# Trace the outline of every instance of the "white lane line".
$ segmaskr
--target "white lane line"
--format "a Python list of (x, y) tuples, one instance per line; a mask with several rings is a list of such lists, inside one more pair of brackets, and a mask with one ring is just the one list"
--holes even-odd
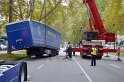
[(79, 67), (85, 75), (87, 78), (89, 82), (93, 82), (89, 76), (83, 68), (78, 62), (75, 58), (74, 56), (73, 58)]
[(31, 77), (29, 74), (27, 77), (27, 81), (26, 82), (30, 81)]
[(113, 64), (109, 64), (112, 66), (116, 67), (117, 68), (121, 68), (118, 66)]
[(45, 65), (43, 64), (41, 65), (36, 69), (39, 69)]
[(30, 78), (30, 75), (28, 75), (27, 78)]

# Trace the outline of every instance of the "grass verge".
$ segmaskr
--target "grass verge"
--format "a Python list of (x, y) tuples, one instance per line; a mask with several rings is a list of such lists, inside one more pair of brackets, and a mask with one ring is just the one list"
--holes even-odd
[[(124, 53), (120, 53), (120, 56), (124, 57)], [(119, 56), (117, 54), (113, 53), (111, 54), (114, 55)]]
[(124, 53), (120, 53), (120, 56), (124, 57)]
[(0, 56), (0, 60), (19, 60), (25, 58), (27, 58), (27, 55), (25, 54), (1, 54)]

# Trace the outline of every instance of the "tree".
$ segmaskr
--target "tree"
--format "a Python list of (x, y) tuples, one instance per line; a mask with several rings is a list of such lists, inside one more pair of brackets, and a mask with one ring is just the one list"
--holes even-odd
[[(82, 36), (82, 34), (80, 31), (80, 27), (83, 23), (84, 24), (87, 32), (89, 28), (89, 24), (87, 12), (85, 5), (79, 0), (14, 0), (13, 7), (13, 16), (12, 21), (15, 21), (29, 19), (36, 20), (40, 22), (42, 22), (48, 25), (61, 32), (63, 41), (69, 41), (77, 43)], [(124, 7), (122, 3), (124, 3), (124, 0), (95, 0), (98, 6), (99, 12), (103, 21), (103, 23), (107, 31), (114, 31), (118, 30), (118, 33), (121, 34), (123, 33), (124, 28), (120, 28), (124, 26), (123, 24), (124, 18)], [(5, 33), (5, 27), (6, 23), (8, 23), (9, 19), (8, 21), (9, 13), (8, 15), (9, 9), (9, 0), (0, 0), (0, 13), (4, 18), (5, 16), (5, 21), (0, 26), (0, 31), (3, 32), (3, 29)], [(67, 5), (62, 5), (65, 4)]]
[(122, 28), (124, 25), (123, 24), (124, 18), (124, 14), (122, 12), (122, 8), (123, 10), (122, 5), (122, 0), (110, 0), (109, 3), (108, 7), (107, 7), (103, 13), (104, 13), (104, 18), (106, 27), (108, 30), (109, 31), (114, 31), (119, 34), (122, 34), (123, 31), (121, 30), (124, 30), (124, 28)]

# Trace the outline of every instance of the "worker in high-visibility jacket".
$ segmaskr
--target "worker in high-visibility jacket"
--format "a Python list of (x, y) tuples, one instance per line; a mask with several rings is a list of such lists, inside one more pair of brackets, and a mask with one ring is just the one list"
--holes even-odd
[(95, 46), (92, 46), (91, 51), (91, 66), (96, 66), (96, 61), (97, 49)]

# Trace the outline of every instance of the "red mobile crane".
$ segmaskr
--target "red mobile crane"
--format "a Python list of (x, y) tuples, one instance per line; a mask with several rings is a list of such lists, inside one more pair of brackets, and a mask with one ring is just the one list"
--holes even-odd
[[(90, 32), (84, 32), (84, 37), (81, 39), (80, 43), (81, 41), (80, 45), (81, 43), (81, 47), (77, 48), (73, 48), (73, 52), (79, 52), (81, 53), (81, 57), (86, 57), (84, 56), (90, 55), (90, 51), (89, 50), (91, 49), (92, 45), (94, 45), (98, 47), (98, 53), (97, 57), (100, 59), (102, 58), (103, 54), (104, 53), (113, 52), (117, 52), (121, 51), (117, 48), (116, 42), (117, 44), (117, 38), (115, 34), (115, 33), (110, 32), (106, 32), (106, 29), (105, 29), (99, 14), (96, 4), (94, 0), (83, 0), (83, 3), (86, 5), (89, 17), (90, 28)], [(106, 44), (104, 43), (114, 43), (114, 47), (115, 48), (111, 49), (106, 48), (106, 50), (103, 46)], [(95, 31), (93, 30), (97, 30), (97, 32)]]

